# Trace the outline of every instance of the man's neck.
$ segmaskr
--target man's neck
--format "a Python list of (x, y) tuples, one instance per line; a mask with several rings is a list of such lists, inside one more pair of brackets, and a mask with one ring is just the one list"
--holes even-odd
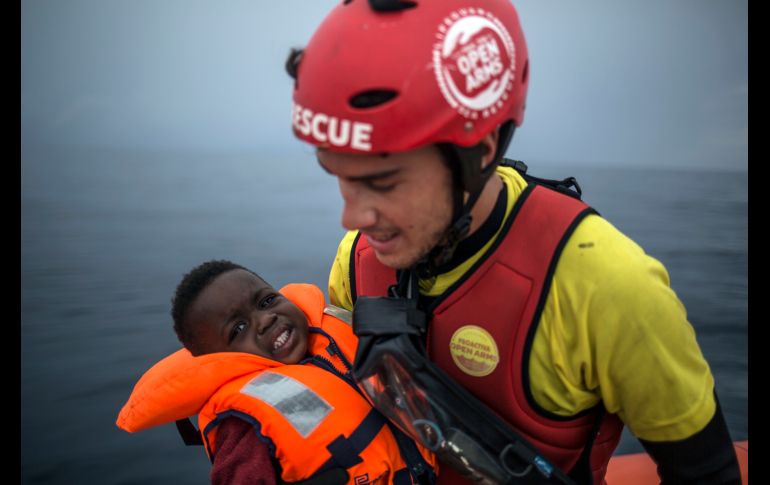
[(497, 173), (493, 173), (485, 185), (479, 198), (471, 210), (472, 221), (467, 237), (474, 233), (489, 217), (494, 207), (503, 183), (502, 179)]

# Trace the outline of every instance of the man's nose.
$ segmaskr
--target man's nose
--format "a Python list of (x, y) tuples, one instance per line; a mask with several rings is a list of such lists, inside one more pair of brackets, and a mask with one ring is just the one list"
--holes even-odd
[(340, 190), (343, 200), (343, 206), (341, 222), (342, 226), (348, 230), (363, 229), (374, 226), (377, 220), (377, 212), (371, 200), (360, 185), (355, 182), (351, 182), (340, 179), (339, 184)]

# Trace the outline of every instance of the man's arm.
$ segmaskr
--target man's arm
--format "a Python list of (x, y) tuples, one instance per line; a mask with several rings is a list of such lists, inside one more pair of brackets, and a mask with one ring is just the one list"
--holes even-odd
[(330, 271), (328, 289), (330, 304), (352, 311), (353, 305), (350, 287), (349, 270), (350, 272), (350, 257), (353, 243), (358, 232), (356, 231), (349, 231), (343, 238), (340, 243)]
[(658, 472), (662, 485), (681, 484), (685, 485), (694, 484), (740, 484), (740, 471), (735, 451), (717, 398), (715, 393), (716, 409), (714, 416), (704, 428), (690, 437), (680, 441), (670, 442), (652, 442), (639, 439), (645, 449), (658, 465)]

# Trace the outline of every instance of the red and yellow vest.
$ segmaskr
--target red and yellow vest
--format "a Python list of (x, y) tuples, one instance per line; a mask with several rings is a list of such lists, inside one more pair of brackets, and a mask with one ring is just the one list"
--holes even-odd
[[(603, 484), (607, 464), (620, 438), (623, 424), (614, 414), (601, 414), (599, 408), (567, 418), (550, 413), (536, 404), (529, 387), (528, 364), (532, 342), (562, 248), (580, 221), (594, 211), (581, 201), (544, 187), (530, 184), (518, 200), (493, 246), (461, 279), (431, 303), (427, 344), (430, 358), (457, 381), (529, 439), (551, 462), (566, 472), (572, 471), (599, 425), (591, 451), (590, 464), (593, 483)], [(395, 271), (379, 262), (365, 239), (358, 237), (351, 251), (350, 272), (353, 300), (358, 296), (386, 296), (388, 286), (396, 282)], [(443, 469), (438, 483), (451, 484), (464, 482), (451, 470)], [(477, 359), (465, 357), (481, 351)]]
[(133, 432), (196, 415), (207, 454), (213, 460), (216, 450), (216, 434), (219, 422), (228, 417), (236, 416), (252, 424), (280, 465), (281, 479), (286, 482), (300, 481), (329, 468), (347, 468), (351, 483), (412, 484), (408, 467), (436, 470), (434, 456), (389, 425), (382, 415), (373, 409), (356, 388), (349, 371), (358, 342), (349, 325), (325, 311), (324, 297), (320, 289), (312, 285), (292, 284), (281, 289), (281, 293), (303, 310), (309, 321), (308, 358), (296, 365), (287, 365), (251, 354), (232, 352), (210, 354), (194, 357), (184, 348), (158, 362), (142, 376), (119, 415), (116, 425), (125, 431)]

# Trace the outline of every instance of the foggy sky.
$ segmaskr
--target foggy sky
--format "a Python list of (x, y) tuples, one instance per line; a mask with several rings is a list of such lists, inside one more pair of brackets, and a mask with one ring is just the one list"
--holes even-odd
[[(21, 0), (21, 114), (22, 146), (59, 144), (164, 150), (263, 153), (267, 156), (312, 156), (312, 150), (291, 135), (291, 83), (282, 66), (289, 48), (303, 46), (327, 11), (338, 2), (330, 0), (231, 1), (159, 0), (108, 1), (104, 0)], [(530, 57), (530, 86), (524, 125), (517, 131), (508, 154), (525, 160), (596, 165), (638, 165), (746, 169), (748, 156), (748, 91), (747, 0), (598, 0), (584, 3), (564, 0), (515, 1), (527, 40)]]

